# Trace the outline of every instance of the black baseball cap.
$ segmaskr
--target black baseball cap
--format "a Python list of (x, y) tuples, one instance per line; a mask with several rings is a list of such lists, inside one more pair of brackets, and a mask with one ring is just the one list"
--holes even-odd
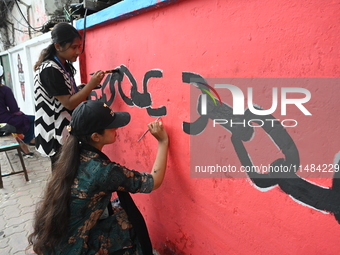
[(106, 129), (117, 128), (122, 127), (126, 125), (130, 122), (130, 114), (127, 112), (113, 112), (111, 108), (103, 102), (96, 100), (89, 100), (83, 102), (74, 109), (68, 129), (71, 135), (87, 135)]

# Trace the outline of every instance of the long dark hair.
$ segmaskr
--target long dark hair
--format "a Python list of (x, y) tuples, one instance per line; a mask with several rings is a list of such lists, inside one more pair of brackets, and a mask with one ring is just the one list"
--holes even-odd
[[(80, 160), (80, 154), (81, 144), (85, 143), (89, 144), (92, 140), (90, 135), (79, 137), (71, 135), (67, 139), (65, 143), (61, 148), (58, 160), (55, 163), (51, 178), (48, 183), (42, 198), (37, 207), (33, 224), (33, 231), (28, 238), (29, 245), (27, 249), (33, 246), (33, 251), (39, 255), (47, 251), (54, 253), (53, 252), (53, 248), (58, 246), (67, 232), (68, 222), (70, 211), (69, 205), (70, 201), (71, 188), (79, 166)], [(103, 134), (105, 130), (101, 130), (96, 133)]]
[[(71, 25), (67, 23), (63, 22), (56, 24), (52, 30), (51, 35), (52, 43), (46, 48), (41, 51), (38, 61), (35, 63), (34, 67), (34, 71), (37, 71), (42, 62), (46, 61), (47, 60), (52, 60), (56, 54), (56, 49), (54, 45), (54, 43), (58, 43), (61, 47), (65, 47), (66, 44), (71, 43), (77, 38), (81, 38), (81, 36), (79, 32)], [(71, 62), (67, 61), (66, 60), (66, 64), (73, 73), (74, 75), (76, 71)]]

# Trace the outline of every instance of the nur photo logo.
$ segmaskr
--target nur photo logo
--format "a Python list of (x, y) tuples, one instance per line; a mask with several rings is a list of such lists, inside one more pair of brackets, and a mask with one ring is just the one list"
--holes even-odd
[[(323, 160), (329, 156), (323, 146), (322, 138), (325, 133), (316, 131), (318, 130), (338, 128), (338, 119), (334, 118), (338, 104), (334, 90), (340, 83), (339, 79), (317, 78), (210, 78), (196, 77), (191, 80), (190, 122), (186, 122), (186, 131), (190, 136), (191, 160), (190, 164), (192, 177), (205, 178), (220, 177), (243, 178), (247, 176), (253, 179), (274, 178), (296, 178), (297, 172), (305, 165), (311, 166), (326, 164)], [(319, 150), (317, 154), (311, 157), (312, 161), (300, 161), (298, 146), (307, 150), (311, 149), (307, 136), (317, 140)], [(262, 173), (261, 171), (247, 172), (242, 171), (242, 167), (253, 169), (262, 165), (271, 166), (269, 173)], [(312, 175), (311, 171), (307, 173), (299, 171), (299, 175)], [(317, 179), (321, 177), (314, 172)], [(216, 171), (212, 170), (214, 165)], [(276, 173), (277, 168), (281, 170)]]
[[(296, 127), (299, 122), (295, 119), (286, 119), (280, 120), (281, 117), (287, 117), (288, 108), (291, 109), (297, 110), (305, 116), (311, 116), (312, 114), (308, 108), (308, 104), (312, 97), (311, 91), (306, 88), (291, 86), (277, 87), (275, 86), (267, 89), (267, 93), (265, 96), (260, 93), (264, 91), (259, 85), (255, 86), (242, 86), (243, 90), (238, 86), (228, 83), (223, 84), (217, 81), (217, 83), (211, 83), (195, 82), (202, 93), (199, 97), (198, 106), (200, 115), (207, 116), (213, 120), (213, 128), (217, 125), (223, 125), (227, 124), (231, 126), (240, 125), (254, 127), (261, 127), (267, 122), (273, 126), (279, 121), (283, 127)], [(222, 118), (215, 118), (209, 113), (220, 111), (219, 107), (223, 107), (224, 102), (222, 101), (221, 94), (227, 91), (228, 93), (227, 100), (232, 100), (232, 106), (231, 108), (233, 117), (237, 116), (240, 117), (250, 113), (254, 118), (250, 119), (243, 119), (237, 118), (237, 121), (229, 116), (225, 116)], [(270, 102), (269, 107), (265, 108), (261, 106), (261, 102), (257, 103), (254, 98), (259, 98), (263, 101)], [(264, 116), (270, 116), (275, 113), (278, 118), (271, 118), (265, 119)], [(210, 91), (214, 92), (215, 98), (213, 95)], [(268, 96), (268, 91), (270, 91), (270, 96)], [(216, 91), (220, 88), (219, 93)], [(261, 117), (259, 119), (255, 117)]]
[[(287, 105), (294, 105), (305, 115), (312, 115), (307, 109), (304, 104), (310, 101), (311, 97), (311, 92), (307, 89), (303, 88), (291, 87), (286, 87), (280, 88), (280, 97), (278, 96), (278, 92), (279, 88), (275, 87), (272, 88), (272, 106), (268, 109), (256, 109), (254, 105), (258, 105), (253, 102), (253, 88), (248, 86), (247, 91), (247, 104), (248, 108), (253, 114), (262, 116), (272, 114), (277, 110), (279, 98), (281, 99), (280, 105), (281, 107), (281, 115), (287, 115)], [(216, 88), (228, 89), (231, 92), (233, 101), (233, 115), (244, 115), (245, 111), (245, 97), (243, 91), (235, 85), (227, 84), (214, 84), (214, 87), (210, 86), (211, 85), (200, 83), (209, 88), (216, 94), (222, 106), (222, 101), (219, 95), (215, 89)], [(217, 105), (216, 100), (208, 90), (201, 88), (201, 90), (207, 93), (202, 95), (201, 110), (202, 115), (207, 115), (207, 94), (210, 96), (214, 102), (215, 105)], [(288, 98), (288, 94), (293, 94), (304, 95), (304, 98)]]

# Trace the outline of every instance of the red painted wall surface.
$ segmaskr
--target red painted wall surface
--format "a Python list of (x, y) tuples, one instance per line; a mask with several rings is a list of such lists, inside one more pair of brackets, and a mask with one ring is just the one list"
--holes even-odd
[[(166, 115), (162, 119), (171, 139), (167, 172), (163, 186), (150, 194), (137, 194), (133, 196), (147, 222), (153, 244), (160, 254), (217, 254), (339, 254), (340, 225), (332, 213), (310, 207), (292, 198), (277, 185), (269, 190), (260, 189), (248, 178), (190, 178), (190, 136), (183, 131), (182, 122), (190, 122), (190, 99), (190, 89), (191, 85), (182, 81), (182, 72), (193, 72), (205, 78), (225, 77), (248, 78), (338, 78), (340, 53), (340, 1), (303, 0), (299, 1), (252, 1), (186, 0), (161, 8), (155, 9), (128, 19), (87, 30), (85, 55), (81, 59), (82, 81), (88, 81), (90, 73), (99, 69), (108, 70), (124, 64), (136, 81), (139, 92), (143, 93), (143, 78), (148, 71), (155, 69), (161, 70), (162, 78), (150, 78), (146, 89), (151, 95), (153, 108), (166, 106)], [(332, 164), (339, 149), (339, 129), (337, 95), (339, 86), (332, 86), (317, 98), (313, 98), (313, 120), (320, 119), (317, 124), (302, 120), (299, 128), (287, 130), (299, 150), (301, 165), (315, 158), (318, 164)], [(142, 172), (150, 171), (156, 151), (156, 141), (148, 133), (138, 144), (137, 140), (146, 129), (149, 122), (156, 118), (149, 116), (145, 108), (127, 105), (119, 94), (116, 83), (114, 100), (111, 106), (116, 111), (129, 111), (133, 117), (130, 125), (119, 130), (118, 142), (104, 148), (110, 158), (128, 167)], [(260, 160), (267, 160), (266, 155), (273, 145), (269, 140), (261, 140), (261, 134), (246, 144), (250, 154)], [(230, 134), (226, 132), (227, 138), (217, 143), (226, 148), (226, 160), (236, 165), (240, 163), (230, 141)], [(331, 189), (333, 180), (331, 174), (329, 178), (313, 179), (311, 184)], [(125, 76), (122, 85), (124, 94), (130, 97), (131, 82)], [(113, 95), (107, 86), (104, 92), (108, 99)]]

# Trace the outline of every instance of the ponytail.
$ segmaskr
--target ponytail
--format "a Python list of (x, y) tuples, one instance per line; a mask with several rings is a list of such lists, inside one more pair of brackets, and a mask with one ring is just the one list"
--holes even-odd
[[(38, 60), (35, 64), (33, 69), (35, 70), (33, 71), (37, 71), (39, 67), (44, 61), (49, 60), (53, 60), (55, 55), (56, 55), (56, 49), (54, 45), (55, 44), (50, 44), (47, 48), (43, 49), (40, 55)], [(65, 67), (71, 71), (74, 76), (76, 74), (76, 70), (73, 65), (71, 61), (66, 60), (65, 65)]]
[(56, 54), (56, 50), (54, 44), (52, 43), (46, 48), (41, 51), (38, 61), (35, 63), (34, 67), (34, 71), (37, 71), (42, 62), (43, 62), (49, 59), (53, 59), (54, 55)]
[[(68, 230), (68, 220), (70, 216), (70, 201), (71, 189), (79, 167), (80, 159), (81, 144), (91, 144), (92, 140), (90, 135), (86, 135), (79, 137), (70, 134), (66, 141), (59, 152), (58, 159), (54, 165), (52, 176), (47, 185), (42, 199), (39, 203), (36, 210), (33, 225), (33, 231), (28, 237), (29, 246), (26, 248), (29, 249), (33, 245), (33, 250), (36, 254), (41, 255), (47, 252), (51, 252), (54, 253), (54, 247), (58, 247)], [(103, 135), (106, 130), (100, 130), (95, 133)]]
[(60, 242), (67, 232), (68, 221), (70, 214), (70, 207), (69, 209), (71, 187), (74, 181), (79, 165), (80, 149), (79, 140), (74, 136), (70, 135), (67, 139), (61, 150), (58, 161), (55, 163), (51, 178), (47, 186), (43, 197), (37, 207), (33, 224), (33, 232), (28, 236), (29, 246), (27, 249), (32, 246), (35, 253), (39, 255), (47, 251), (53, 251), (53, 247), (59, 246)]

